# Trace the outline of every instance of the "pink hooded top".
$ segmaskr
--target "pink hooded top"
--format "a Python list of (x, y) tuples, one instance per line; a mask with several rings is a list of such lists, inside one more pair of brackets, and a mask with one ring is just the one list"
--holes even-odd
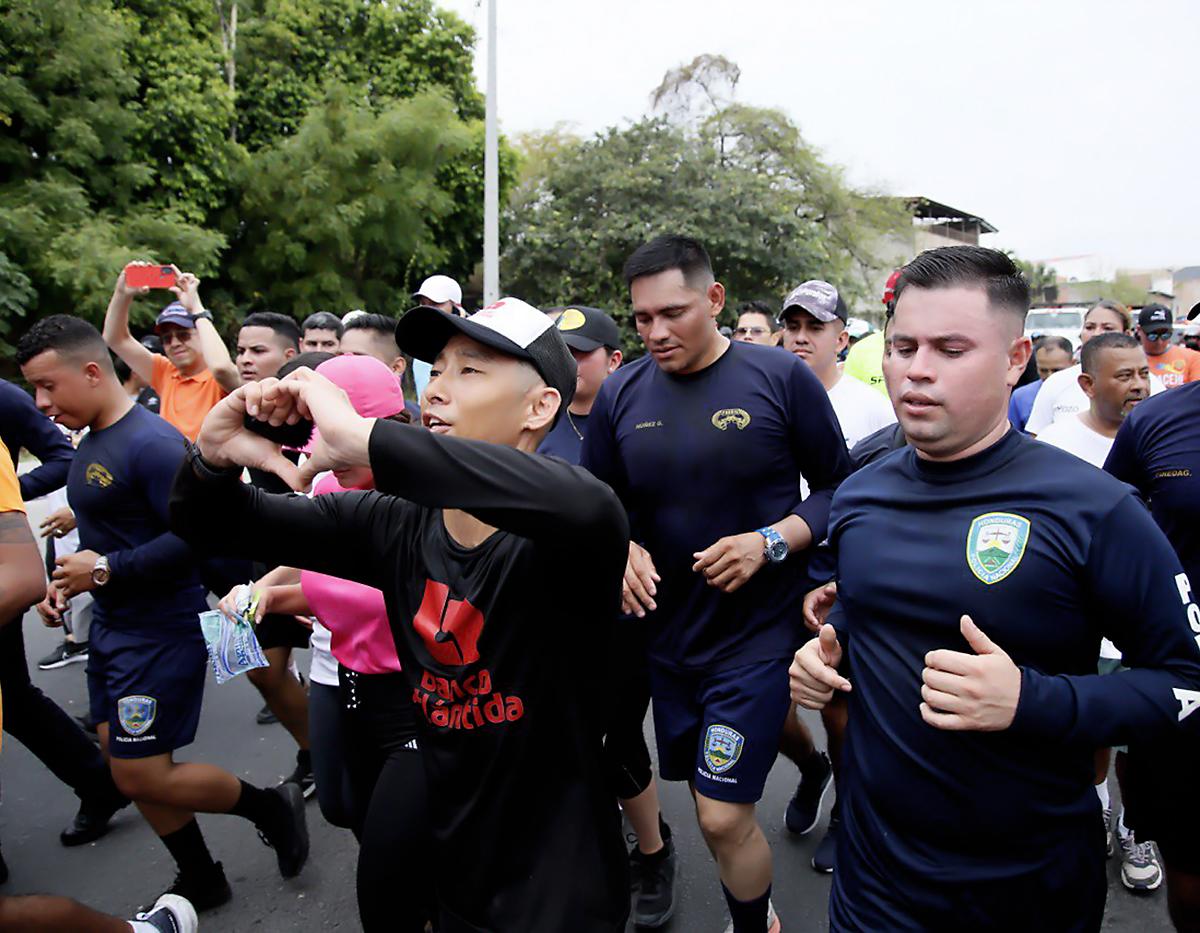
[[(348, 580), (306, 570), (301, 572), (301, 588), (314, 614), (331, 633), (331, 653), (343, 666), (360, 674), (396, 673), (401, 669), (382, 594), (379, 590)], [(347, 393), (357, 412), (365, 417), (387, 417), (404, 410), (404, 399), (397, 379), (391, 370), (374, 358), (346, 355), (327, 361), (315, 370), (341, 387)], [(313, 495), (346, 491), (331, 472), (314, 486)]]

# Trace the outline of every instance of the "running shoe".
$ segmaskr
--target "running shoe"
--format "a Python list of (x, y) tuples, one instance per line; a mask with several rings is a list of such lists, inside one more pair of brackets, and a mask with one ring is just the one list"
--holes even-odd
[(1125, 887), (1133, 893), (1148, 894), (1161, 886), (1163, 879), (1163, 873), (1152, 841), (1137, 843), (1134, 834), (1130, 833), (1127, 837), (1120, 838), (1122, 850), (1121, 879)]
[[(773, 902), (769, 901), (766, 929), (767, 933), (781, 933), (781, 923), (773, 906)], [(734, 926), (731, 920), (723, 933), (734, 933)]]
[(303, 796), (307, 801), (316, 791), (315, 778), (311, 765), (307, 767), (298, 761), (295, 769), (281, 784), (291, 783), (299, 787)]
[(163, 894), (149, 911), (138, 913), (131, 922), (134, 930), (139, 931), (152, 929), (158, 933), (195, 933), (198, 929), (198, 920), (196, 910), (190, 902), (181, 896), (173, 894)]
[(60, 833), (60, 842), (65, 847), (73, 847), (88, 844), (106, 835), (110, 828), (110, 821), (115, 814), (129, 804), (129, 800), (123, 797), (118, 797), (100, 802), (85, 800), (81, 802), (79, 809), (71, 824)]
[(256, 716), (256, 723), (260, 725), (267, 725), (279, 723), (279, 719), (265, 702), (263, 706)]
[(1112, 823), (1112, 814), (1111, 807), (1105, 807), (1103, 810), (1103, 820), (1106, 836), (1106, 858), (1112, 858), (1115, 853), (1116, 848)]
[(87, 642), (77, 643), (64, 639), (51, 653), (38, 662), (38, 669), (43, 670), (49, 670), (61, 668), (74, 663), (82, 663), (87, 661), (89, 656), (89, 646)]
[[(174, 882), (162, 897), (178, 897), (190, 903), (196, 912), (201, 912), (215, 908), (229, 902), (232, 898), (232, 892), (223, 870), (222, 863), (214, 862), (211, 870), (191, 875), (177, 874)], [(147, 914), (153, 912), (154, 907), (146, 909)], [(161, 896), (155, 906), (163, 900)]]
[(280, 798), (280, 812), (270, 823), (256, 826), (260, 837), (265, 844), (275, 849), (280, 873), (283, 878), (290, 878), (298, 875), (307, 860), (309, 852), (309, 838), (306, 820), (303, 795), (297, 784), (285, 783), (268, 790)]
[(835, 870), (836, 862), (837, 837), (841, 822), (839, 804), (835, 802), (830, 818), (826, 834), (818, 845), (811, 859), (811, 866), (815, 871), (823, 873), (831, 873)]
[(819, 751), (814, 758), (814, 762), (801, 771), (801, 780), (787, 807), (785, 814), (785, 822), (789, 831), (797, 835), (805, 835), (813, 829), (819, 820), (824, 799), (832, 783), (833, 775), (830, 759), (825, 753)]
[(635, 846), (629, 855), (632, 883), (635, 893), (633, 916), (635, 926), (639, 928), (656, 929), (666, 924), (674, 912), (674, 892), (676, 869), (676, 852), (671, 838), (664, 838), (664, 850), (652, 856), (646, 856)]

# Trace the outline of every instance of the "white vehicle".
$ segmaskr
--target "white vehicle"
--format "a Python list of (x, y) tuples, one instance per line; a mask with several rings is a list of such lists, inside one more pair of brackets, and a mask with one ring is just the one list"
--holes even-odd
[(1080, 333), (1086, 308), (1082, 307), (1071, 307), (1053, 306), (1031, 308), (1026, 318), (1024, 334), (1032, 339), (1044, 336), (1058, 336), (1067, 338), (1071, 343), (1076, 352), (1081, 347)]

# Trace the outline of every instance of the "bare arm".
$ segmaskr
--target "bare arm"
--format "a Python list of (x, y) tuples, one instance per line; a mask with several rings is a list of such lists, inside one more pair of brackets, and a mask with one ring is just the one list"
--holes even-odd
[(26, 609), (42, 600), (46, 593), (42, 560), (24, 513), (17, 511), (0, 512), (0, 625), (5, 625), (21, 618)]
[(242, 381), (226, 345), (210, 319), (196, 316), (204, 313), (205, 309), (198, 293), (200, 281), (193, 273), (181, 273), (177, 271), (177, 285), (171, 289), (194, 319), (199, 338), (201, 354), (205, 364), (220, 386), (227, 392), (232, 392), (242, 385)]
[(149, 288), (131, 289), (125, 285), (125, 274), (123, 269), (118, 279), (103, 322), (103, 337), (107, 345), (147, 384), (152, 383), (154, 355), (132, 336), (129, 327), (129, 311), (134, 297), (149, 293)]

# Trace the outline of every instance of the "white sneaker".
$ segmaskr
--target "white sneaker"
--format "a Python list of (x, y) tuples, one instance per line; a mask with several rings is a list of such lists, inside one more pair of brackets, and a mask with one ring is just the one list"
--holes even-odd
[[(767, 933), (781, 933), (781, 924), (772, 902), (768, 901), (768, 907), (767, 924), (766, 929)], [(723, 933), (734, 933), (734, 926), (731, 920)]]
[(151, 910), (138, 914), (130, 924), (135, 933), (195, 933), (198, 929), (198, 918), (192, 904), (186, 899), (178, 895), (164, 894), (158, 898)]
[(1126, 837), (1120, 837), (1122, 851), (1121, 880), (1125, 887), (1133, 893), (1150, 893), (1161, 886), (1163, 879), (1163, 873), (1153, 842), (1137, 843), (1132, 832)]

